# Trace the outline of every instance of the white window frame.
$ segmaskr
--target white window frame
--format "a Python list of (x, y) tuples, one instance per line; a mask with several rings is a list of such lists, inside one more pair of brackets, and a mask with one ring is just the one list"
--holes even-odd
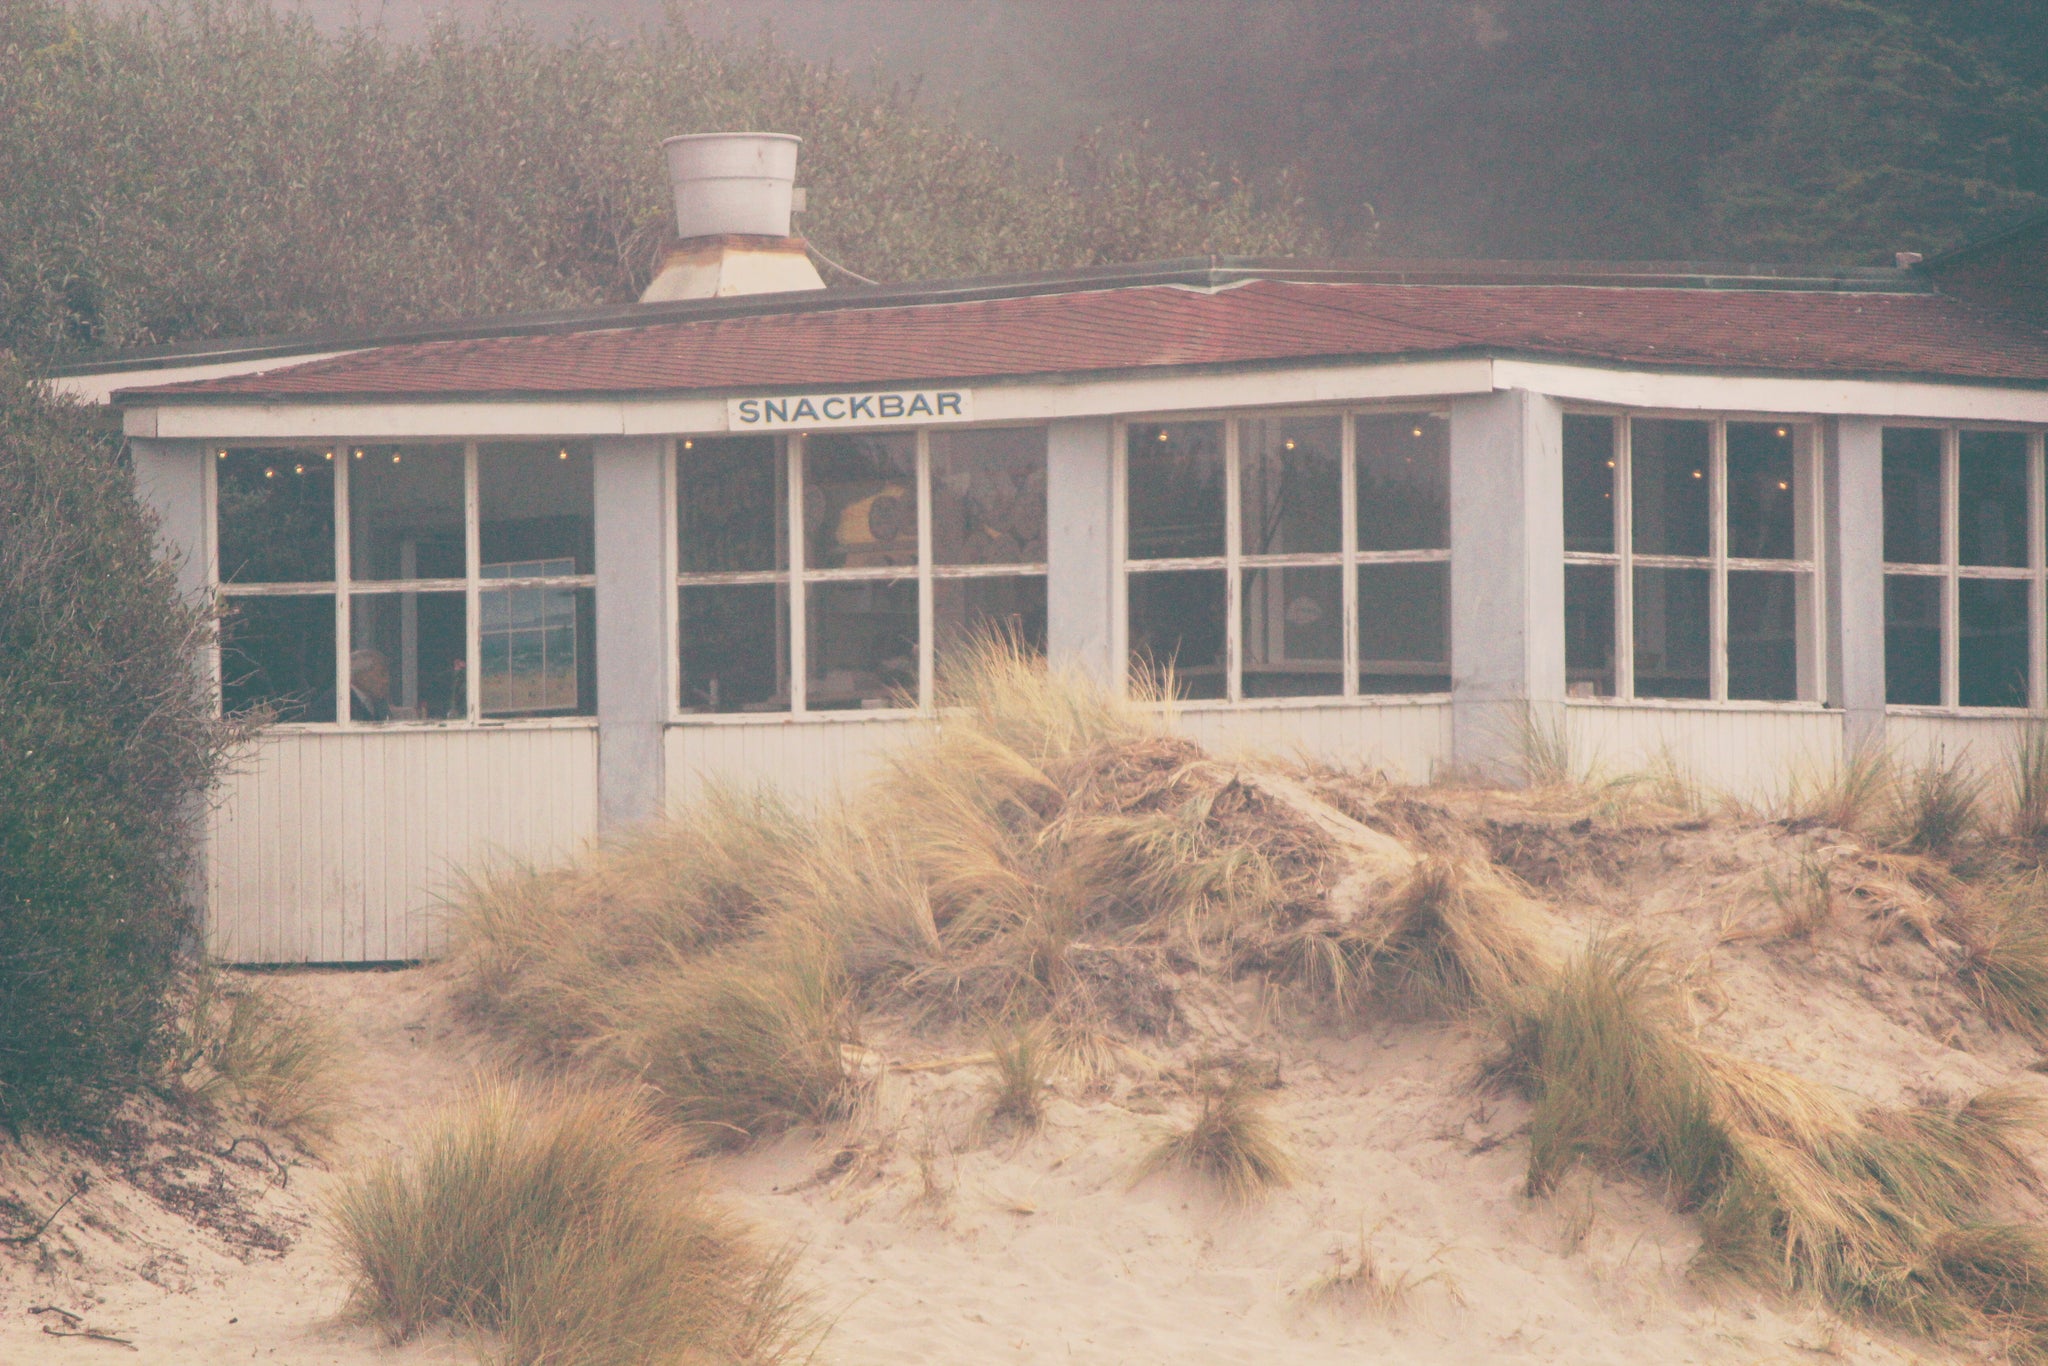
[[(221, 605), (238, 598), (331, 596), (334, 607), (336, 720), (329, 722), (278, 722), (281, 726), (312, 731), (361, 731), (589, 727), (597, 725), (597, 716), (484, 717), (481, 712), (480, 598), (485, 591), (527, 588), (595, 589), (596, 574), (481, 579), (479, 456), (480, 441), (424, 439), (410, 442), (208, 443), (204, 462), (208, 586)], [(460, 578), (393, 580), (355, 580), (352, 575), (349, 500), (351, 453), (371, 446), (461, 446), (463, 459), (465, 575)], [(334, 465), (333, 529), (335, 541), (334, 580), (298, 583), (224, 584), (220, 577), (218, 522), (218, 462), (224, 452), (235, 448), (302, 452)], [(466, 717), (357, 723), (349, 713), (352, 604), (356, 597), (397, 596), (422, 592), (462, 592), (465, 596), (465, 659)], [(210, 650), (216, 709), (224, 706), (221, 650)], [(552, 437), (494, 437), (488, 444), (550, 444)]]
[[(1358, 547), (1356, 418), (1424, 413), (1447, 421), (1447, 406), (1415, 402), (1380, 405), (1267, 410), (1210, 410), (1133, 415), (1118, 419), (1113, 427), (1114, 459), (1110, 544), (1117, 569), (1113, 651), (1120, 664), (1120, 686), (1129, 689), (1132, 670), (1129, 645), (1130, 576), (1189, 569), (1225, 572), (1225, 698), (1175, 701), (1176, 708), (1208, 708), (1241, 705), (1288, 707), (1326, 705), (1341, 702), (1383, 704), (1447, 700), (1447, 692), (1363, 693), (1359, 690), (1358, 568), (1378, 564), (1450, 563), (1451, 548), (1362, 552)], [(1341, 545), (1339, 551), (1246, 555), (1242, 548), (1241, 423), (1319, 418), (1340, 418), (1340, 467)], [(1221, 556), (1132, 560), (1129, 553), (1128, 457), (1130, 429), (1135, 426), (1219, 421), (1224, 427), (1225, 553)], [(1245, 698), (1243, 694), (1243, 571), (1250, 568), (1338, 567), (1341, 571), (1342, 653), (1341, 692), (1317, 695)], [(1445, 673), (1451, 670), (1447, 601)]]
[[(932, 711), (935, 693), (935, 584), (938, 580), (1046, 576), (1046, 562), (935, 566), (933, 561), (931, 428), (861, 429), (855, 436), (914, 436), (917, 507), (917, 562), (915, 567), (812, 569), (806, 565), (804, 451), (809, 432), (777, 435), (787, 491), (788, 568), (776, 570), (684, 573), (679, 570), (679, 528), (675, 523), (683, 454), (694, 441), (730, 439), (733, 433), (711, 432), (676, 437), (669, 442), (665, 481), (667, 581), (671, 584), (667, 659), (669, 711), (671, 724), (756, 724), (794, 719), (842, 721), (912, 717)], [(899, 582), (916, 581), (918, 609), (918, 697), (912, 707), (810, 709), (808, 702), (808, 590), (811, 585), (838, 582)], [(788, 652), (790, 703), (788, 710), (716, 713), (683, 711), (681, 695), (681, 632), (678, 588), (780, 584), (788, 589), (787, 637), (778, 647)], [(947, 432), (1025, 428), (1044, 430), (1043, 424), (1009, 422), (945, 428)]]
[[(1887, 420), (1881, 428), (1933, 430), (1940, 432), (1940, 561), (1936, 563), (1884, 562), (1883, 577), (1922, 577), (1939, 579), (1942, 584), (1940, 646), (1941, 701), (1937, 704), (1887, 704), (1887, 713), (1906, 715), (1959, 715), (1975, 717), (2021, 717), (2048, 709), (2048, 547), (2048, 512), (2044, 512), (2044, 430), (2008, 425), (1976, 423), (1950, 424)], [(2018, 432), (2027, 439), (2028, 520), (2028, 566), (1966, 566), (1960, 562), (1960, 445), (1963, 431)], [(2023, 707), (1964, 706), (1960, 701), (1960, 586), (1964, 579), (2022, 581), (2028, 584), (2029, 653), (2027, 706)]]
[[(1614, 695), (1607, 697), (1573, 697), (1573, 705), (1688, 706), (1716, 705), (1812, 711), (1823, 707), (1827, 673), (1824, 575), (1823, 457), (1819, 420), (1807, 415), (1617, 408), (1570, 405), (1567, 415), (1603, 418), (1613, 423), (1614, 478), (1613, 521), (1615, 552), (1565, 551), (1566, 567), (1606, 566), (1614, 576)], [(1701, 556), (1636, 553), (1633, 547), (1632, 420), (1675, 420), (1709, 423), (1709, 554)], [(1709, 576), (1709, 696), (1705, 698), (1637, 697), (1635, 690), (1635, 570), (1639, 568), (1707, 569)], [(1793, 560), (1733, 557), (1728, 554), (1727, 430), (1730, 423), (1785, 426), (1795, 430), (1794, 478), (1803, 484), (1804, 518), (1795, 509), (1795, 554), (1802, 539), (1810, 554)], [(1799, 574), (1796, 619), (1797, 699), (1728, 698), (1728, 576), (1731, 571)]]

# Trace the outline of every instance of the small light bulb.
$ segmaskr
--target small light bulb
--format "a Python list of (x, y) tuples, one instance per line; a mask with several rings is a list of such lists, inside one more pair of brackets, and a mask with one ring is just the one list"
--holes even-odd
[(692, 449), (694, 445), (694, 441), (690, 439), (685, 439), (683, 446), (684, 449)]
[(392, 463), (396, 464), (401, 462), (403, 456), (398, 452), (394, 452), (392, 455)]
[(1789, 490), (1789, 483), (1785, 481), (1781, 481), (1777, 484), (1780, 490)]
[(1416, 427), (1412, 429), (1412, 436), (1420, 438), (1424, 433), (1422, 427)]
[(217, 452), (217, 458), (223, 460), (227, 458), (228, 454), (227, 450), (222, 449)]
[(265, 478), (274, 478), (275, 474), (275, 468), (265, 468)]
[(1616, 463), (1613, 459), (1606, 462), (1608, 468), (1612, 469), (1616, 467)]
[(364, 451), (361, 449), (356, 449), (353, 454), (355, 459), (360, 460), (364, 458)]
[(1776, 435), (1781, 438), (1789, 435), (1789, 430), (1783, 426), (1776, 429)]
[(334, 457), (334, 453), (331, 449), (324, 453), (324, 459), (331, 462)]
[(565, 447), (560, 450), (558, 458), (563, 461), (566, 461), (569, 457), (569, 453)]
[(305, 471), (305, 467), (302, 462), (294, 465), (295, 474), (303, 475)]
[(1696, 479), (1701, 479), (1703, 476), (1702, 471), (1696, 470), (1692, 472), (1692, 477)]
[(1169, 441), (1169, 435), (1165, 430), (1161, 430), (1157, 437), (1158, 441), (1163, 443)]
[(1291, 439), (1284, 442), (1285, 449), (1292, 450), (1296, 448), (1296, 442)]

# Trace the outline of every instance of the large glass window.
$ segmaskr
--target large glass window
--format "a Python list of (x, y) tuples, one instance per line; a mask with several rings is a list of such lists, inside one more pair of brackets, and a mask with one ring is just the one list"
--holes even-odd
[(1040, 427), (916, 433), (832, 433), (801, 437), (688, 438), (676, 444), (680, 709), (684, 714), (869, 710), (928, 705), (935, 676), (961, 641), (995, 630), (1042, 651), (1045, 637), (1045, 431)]
[(2022, 708), (2043, 703), (2041, 673), (2043, 572), (2040, 437), (2025, 432), (1927, 427), (1892, 427), (1883, 432), (1886, 693), (1890, 704), (1978, 708)]
[(1567, 414), (1563, 421), (1566, 667), (1568, 696), (1785, 701), (1819, 697), (1816, 613), (1816, 467), (1810, 426), (1784, 422)]
[(594, 566), (591, 455), (581, 444), (513, 443), (218, 449), (212, 462), (218, 550), (214, 569), (224, 602), (220, 679), (223, 706), (230, 712), (266, 710), (278, 721), (359, 725), (595, 714)]
[(1437, 693), (1448, 690), (1448, 425), (1438, 413), (1304, 414), (1132, 424), (1125, 430), (1125, 634), (1134, 675), (1172, 679), (1177, 695), (1195, 700)]

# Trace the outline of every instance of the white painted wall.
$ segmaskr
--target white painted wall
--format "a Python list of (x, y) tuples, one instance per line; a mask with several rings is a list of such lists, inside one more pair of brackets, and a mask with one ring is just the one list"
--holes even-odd
[(209, 819), (206, 948), (227, 962), (331, 962), (411, 959), (435, 955), (447, 947), (442, 905), (461, 875), (503, 858), (543, 864), (563, 860), (597, 830), (597, 730), (589, 725), (430, 730), (274, 731), (255, 741), (220, 788)]
[(1602, 779), (1651, 773), (1668, 754), (1681, 772), (1710, 791), (1766, 806), (1783, 796), (1791, 783), (1831, 773), (1840, 763), (1843, 751), (1844, 715), (1816, 708), (1751, 707), (1738, 703), (1683, 705), (1596, 702), (1566, 704), (1565, 713), (1575, 761)]

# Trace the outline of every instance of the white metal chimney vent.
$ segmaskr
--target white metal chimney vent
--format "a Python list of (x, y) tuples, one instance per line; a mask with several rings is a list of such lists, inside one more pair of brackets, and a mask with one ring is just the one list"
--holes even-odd
[(768, 133), (720, 133), (676, 136), (662, 142), (673, 192), (678, 236), (684, 240), (731, 233), (783, 238), (790, 236), (796, 162), (801, 139), (795, 135)]
[(646, 302), (824, 288), (804, 241), (791, 235), (791, 211), (802, 206), (802, 192), (793, 188), (800, 137), (775, 133), (745, 132), (686, 135), (665, 139), (662, 145), (672, 188), (679, 241), (669, 249), (641, 301)]

